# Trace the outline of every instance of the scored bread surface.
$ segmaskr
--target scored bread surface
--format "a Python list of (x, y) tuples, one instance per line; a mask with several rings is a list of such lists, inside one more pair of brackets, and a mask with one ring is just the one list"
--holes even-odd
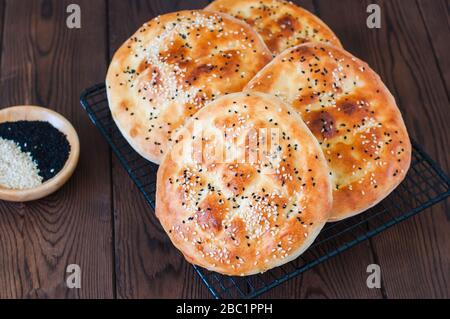
[(184, 255), (188, 261), (213, 271), (229, 275), (248, 275), (262, 272), (285, 263), (299, 256), (314, 240), (329, 217), (332, 200), (331, 182), (326, 161), (317, 141), (294, 110), (275, 97), (259, 93), (235, 93), (220, 98), (200, 110), (175, 137), (173, 147), (163, 160), (158, 172), (156, 214), (174, 244)]
[(333, 180), (333, 207), (331, 220), (339, 220), (359, 213), (371, 207), (387, 196), (404, 178), (410, 165), (411, 157), (411, 144), (400, 112), (393, 97), (379, 77), (368, 65), (342, 49), (320, 44), (304, 44), (286, 51), (271, 62), (248, 84), (245, 91), (269, 93), (281, 98), (299, 112), (305, 123), (319, 141), (330, 168)]
[(340, 47), (342, 46), (339, 40), (330, 28), (322, 21), (317, 17), (308, 11), (295, 5), (291, 2), (280, 0), (216, 0), (205, 8), (208, 10), (222, 12), (229, 14), (250, 24), (262, 37), (269, 48), (274, 54), (278, 54), (290, 47), (309, 42), (325, 42)]
[(106, 82), (109, 103), (113, 118), (124, 136), (136, 151), (149, 160), (158, 164), (172, 141), (172, 136), (187, 120), (207, 103), (223, 94), (241, 91), (247, 82), (265, 65), (271, 60), (271, 54), (259, 35), (245, 23), (226, 14), (201, 11), (181, 11), (160, 16), (143, 25), (132, 37), (125, 42), (115, 54), (108, 71)]

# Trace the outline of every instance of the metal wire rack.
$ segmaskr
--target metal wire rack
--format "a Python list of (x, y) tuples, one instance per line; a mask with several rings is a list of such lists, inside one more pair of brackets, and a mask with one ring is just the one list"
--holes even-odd
[[(364, 213), (343, 221), (326, 225), (313, 245), (300, 257), (289, 263), (271, 270), (265, 273), (248, 277), (228, 277), (194, 266), (196, 271), (214, 298), (254, 298), (342, 252), (382, 232), (392, 226), (401, 222), (446, 198), (450, 195), (450, 180), (437, 165), (420, 147), (417, 143), (413, 142), (413, 157), (411, 167), (405, 180), (392, 194), (375, 207)], [(100, 84), (86, 90), (81, 97), (81, 104), (88, 114), (91, 120), (100, 131), (116, 155), (151, 207), (155, 209), (156, 175), (158, 166), (145, 160), (134, 151), (123, 137), (112, 119), (108, 104), (105, 85)]]

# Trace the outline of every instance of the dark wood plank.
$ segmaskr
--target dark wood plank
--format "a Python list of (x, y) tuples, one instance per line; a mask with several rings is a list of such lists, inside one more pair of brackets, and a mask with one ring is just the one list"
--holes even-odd
[[(346, 0), (340, 5), (335, 5), (329, 0), (318, 0), (317, 4), (320, 12), (342, 40), (346, 49), (369, 63), (381, 76), (396, 98), (412, 137), (416, 138), (447, 172), (449, 168), (448, 163), (448, 155), (442, 145), (449, 145), (450, 140), (450, 128), (446, 124), (450, 118), (450, 114), (446, 112), (448, 105), (448, 99), (443, 82), (439, 75), (439, 67), (436, 63), (428, 39), (425, 26), (423, 24), (416, 4), (405, 5), (405, 1), (368, 1)], [(382, 9), (383, 27), (379, 30), (366, 28), (366, 8), (369, 3), (378, 3)]]
[(446, 84), (447, 94), (450, 94), (450, 60), (448, 57), (448, 53), (450, 50), (450, 17), (449, 13), (450, 9), (450, 2), (447, 0), (439, 0), (433, 1), (417, 0), (421, 15), (427, 30), (428, 38), (432, 45), (439, 67), (441, 76)]
[[(113, 181), (115, 224), (117, 291), (117, 298), (205, 298), (210, 296), (191, 267), (174, 248), (160, 226), (152, 210), (115, 157), (113, 159)], [(140, 0), (131, 2), (119, 0), (111, 0), (109, 6), (110, 56), (132, 34), (137, 30), (140, 25), (158, 15), (178, 10), (200, 8), (205, 5), (207, 1), (168, 1)]]
[[(105, 6), (103, 1), (78, 0), (82, 10), (82, 30), (69, 30), (66, 26), (66, 6), (73, 1), (50, 0), (40, 1), (18, 0), (6, 0), (4, 39), (2, 46), (0, 96), (1, 105), (35, 104), (48, 106), (63, 114), (73, 123), (79, 134), (81, 142), (81, 156), (79, 165), (72, 179), (59, 191), (46, 199), (26, 204), (13, 204), (0, 202), (0, 298), (110, 298), (114, 296), (110, 173), (110, 156), (106, 145), (79, 105), (79, 95), (82, 89), (103, 79), (106, 64), (105, 23)], [(65, 285), (66, 267), (70, 264), (79, 264), (82, 271), (82, 288), (70, 290)]]
[(4, 22), (5, 14), (5, 0), (0, 0), (0, 43), (2, 43), (3, 33)]
[[(368, 275), (366, 272), (367, 266), (375, 262), (373, 249), (369, 242), (366, 242), (317, 266), (298, 277), (292, 279), (262, 296), (262, 298), (300, 298), (304, 299), (309, 298), (380, 298), (382, 295), (380, 291), (376, 289), (368, 289), (366, 285), (366, 280)], [(327, 23), (327, 17), (322, 16), (317, 3), (321, 1), (305, 0), (294, 0), (293, 2), (317, 15)], [(332, 6), (337, 6), (340, 4), (337, 1), (328, 3)]]
[[(315, 1), (321, 16), (337, 32), (346, 48), (370, 64), (382, 77), (395, 96), (401, 109), (411, 136), (418, 140), (448, 173), (450, 163), (445, 145), (449, 145), (450, 131), (448, 124), (450, 117), (448, 110), (449, 100), (430, 41), (418, 7), (414, 1), (371, 1), (342, 0), (338, 5), (332, 0)], [(394, 298), (435, 297), (448, 298), (450, 291), (450, 250), (448, 246), (450, 235), (448, 231), (450, 224), (447, 201), (406, 222), (400, 224), (372, 240), (376, 257), (381, 267), (383, 278), (383, 292), (385, 297)], [(382, 28), (371, 30), (366, 27), (366, 8), (369, 3), (378, 3), (382, 9)]]

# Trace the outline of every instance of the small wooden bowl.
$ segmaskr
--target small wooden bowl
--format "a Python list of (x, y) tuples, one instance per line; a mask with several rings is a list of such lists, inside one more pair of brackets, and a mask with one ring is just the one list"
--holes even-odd
[(80, 145), (78, 136), (74, 128), (68, 120), (56, 112), (46, 108), (35, 106), (16, 106), (0, 110), (0, 123), (22, 121), (44, 121), (48, 122), (67, 136), (67, 139), (71, 147), (69, 157), (61, 171), (55, 176), (41, 185), (35, 188), (23, 190), (8, 189), (0, 186), (0, 200), (15, 202), (25, 202), (40, 199), (53, 193), (62, 187), (72, 175), (75, 169), (79, 159)]

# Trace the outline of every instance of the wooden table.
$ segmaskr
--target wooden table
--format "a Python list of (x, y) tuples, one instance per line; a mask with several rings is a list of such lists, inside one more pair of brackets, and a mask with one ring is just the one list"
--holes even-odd
[[(0, 99), (2, 107), (21, 104), (37, 104), (51, 107), (71, 119), (79, 133), (82, 146), (80, 163), (74, 176), (62, 190), (43, 200), (26, 204), (0, 203), (0, 298), (210, 298), (209, 294), (192, 269), (172, 246), (141, 195), (79, 105), (79, 94), (86, 87), (104, 80), (109, 60), (115, 49), (144, 22), (159, 14), (189, 8), (202, 8), (208, 1), (134, 0), (0, 0), (0, 40), (2, 44), (0, 79)], [(411, 135), (418, 140), (448, 174), (450, 170), (450, 116), (449, 97), (450, 75), (449, 0), (301, 0), (296, 2), (320, 16), (338, 35), (348, 50), (368, 62), (382, 77), (397, 99)], [(448, 200), (332, 259), (264, 295), (268, 298), (280, 297), (293, 298), (450, 298), (450, 211)], [(368, 289), (366, 285), (366, 266), (373, 263), (380, 264), (382, 273), (382, 289)], [(66, 28), (66, 8), (71, 2), (81, 5), (82, 29)], [(82, 289), (66, 288), (66, 266), (77, 263), (82, 268)], [(371, 3), (378, 3), (382, 10), (382, 29), (368, 29), (366, 7)]]

